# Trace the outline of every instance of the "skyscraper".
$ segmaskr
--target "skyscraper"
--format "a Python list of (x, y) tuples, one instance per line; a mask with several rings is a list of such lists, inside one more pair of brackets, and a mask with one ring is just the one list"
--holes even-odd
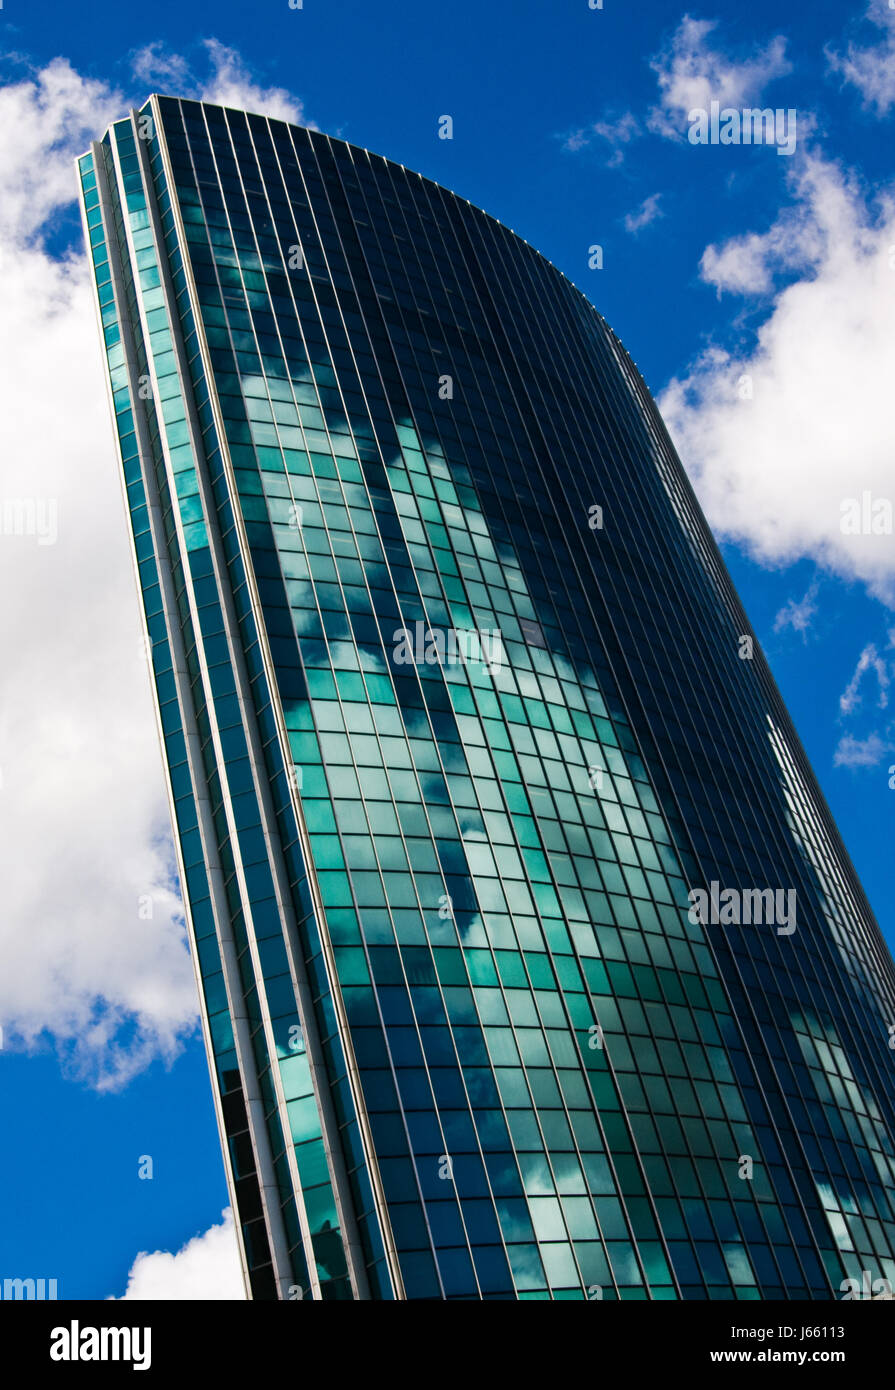
[(666, 1299), (839, 1298), (847, 1278), (895, 1279), (895, 1109), (892, 1084), (895, 974), (879, 930), (661, 419), (628, 353), (584, 295), (526, 242), (466, 201), (399, 165), (321, 133), (214, 106), (154, 96), (79, 159), (79, 177), (168, 778), (180, 873), (227, 1172), (253, 1298)]

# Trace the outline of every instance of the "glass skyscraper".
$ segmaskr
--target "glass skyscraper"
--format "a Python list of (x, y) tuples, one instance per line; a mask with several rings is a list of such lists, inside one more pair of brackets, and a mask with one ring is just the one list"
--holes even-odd
[(180, 874), (225, 1159), (248, 1286), (254, 1299), (835, 1299), (849, 1278), (895, 1281), (895, 973), (880, 932), (664, 426), (631, 357), (583, 294), (526, 242), (470, 203), (397, 164), (315, 131), (199, 103), (152, 96), (77, 162), (168, 779)]

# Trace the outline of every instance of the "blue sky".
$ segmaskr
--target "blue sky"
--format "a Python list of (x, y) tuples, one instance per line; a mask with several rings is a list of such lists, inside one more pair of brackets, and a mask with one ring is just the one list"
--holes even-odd
[[(823, 2), (782, 12), (765, 0), (743, 7), (721, 0), (678, 11), (650, 0), (590, 9), (587, 0), (456, 0), (448, 7), (391, 0), (245, 4), (161, 0), (151, 7), (6, 3), (0, 17), (4, 54), (0, 74), (0, 308), (15, 329), (0, 368), (12, 401), (42, 407), (51, 375), (55, 405), (35, 442), (32, 416), (17, 408), (0, 425), (5, 495), (59, 496), (59, 545), (4, 548), (0, 564), (14, 571), (23, 614), (3, 619), (3, 647), (21, 655), (5, 682), (0, 723), (0, 829), (11, 856), (3, 950), (13, 964), (0, 996), (6, 1036), (0, 1063), (8, 1141), (0, 1152), (0, 1185), (7, 1196), (0, 1240), (0, 1275), (58, 1277), (63, 1297), (121, 1296), (139, 1252), (175, 1251), (219, 1223), (227, 1200), (201, 1042), (194, 1028), (192, 980), (169, 884), (159, 762), (144, 676), (136, 657), (137, 620), (75, 213), (71, 156), (151, 90), (218, 97), (278, 114), (284, 111), (419, 170), (466, 196), (524, 236), (578, 284), (617, 330), (658, 398), (886, 936), (895, 944), (891, 877), (895, 735), (889, 689), (895, 670), (895, 558), (892, 536), (844, 535), (839, 508), (850, 497), (893, 498), (891, 315), (895, 304), (892, 126), (895, 100), (895, 15), (882, 0), (866, 11)], [(798, 145), (790, 158), (766, 146), (696, 146), (687, 139), (689, 109), (716, 97), (724, 104), (798, 111)], [(208, 1239), (176, 1261), (187, 1287), (214, 1291)], [(131, 902), (148, 886), (157, 908), (152, 922), (138, 927)], [(437, 139), (438, 118), (453, 117), (454, 139)], [(152, 1181), (136, 1177), (142, 1154), (154, 1158)], [(603, 269), (587, 268), (592, 245), (603, 247)]]

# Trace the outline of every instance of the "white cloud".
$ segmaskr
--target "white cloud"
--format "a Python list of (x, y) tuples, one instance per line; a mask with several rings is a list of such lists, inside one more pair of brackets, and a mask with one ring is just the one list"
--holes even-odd
[(859, 690), (866, 672), (873, 671), (877, 677), (878, 691), (877, 708), (886, 709), (888, 702), (889, 675), (886, 663), (879, 655), (875, 644), (869, 643), (861, 652), (854, 672), (844, 692), (840, 697), (840, 709), (843, 714), (851, 714), (861, 701)]
[[(141, 653), (139, 613), (86, 259), (78, 249), (56, 258), (44, 243), (60, 214), (75, 218), (75, 156), (132, 105), (132, 96), (81, 76), (59, 58), (0, 90), (0, 378), (4, 383), (4, 409), (0, 416), (0, 584), (9, 599), (0, 609), (0, 640), (5, 657), (0, 674), (0, 835), (4, 848), (3, 911), (0, 921), (0, 1014), (7, 1046), (36, 1046), (49, 1036), (70, 1069), (99, 1087), (118, 1086), (158, 1057), (170, 1062), (196, 1025), (197, 999), (178, 898), (173, 888), (170, 826), (146, 662)], [(269, 94), (249, 82), (231, 50), (212, 45), (209, 89), (264, 109)], [(54, 526), (43, 535), (12, 534), (17, 502)], [(284, 115), (283, 94), (274, 89), (270, 104)]]
[(850, 41), (844, 54), (828, 48), (827, 55), (831, 70), (841, 75), (843, 82), (856, 86), (863, 96), (865, 104), (881, 117), (886, 116), (895, 105), (895, 11), (883, 0), (872, 0), (865, 16), (884, 33), (879, 42), (863, 46)]
[(617, 167), (623, 162), (625, 147), (643, 133), (639, 123), (632, 113), (626, 112), (621, 114), (611, 114), (587, 127), (581, 128), (571, 133), (564, 139), (563, 146), (566, 151), (575, 152), (592, 144), (596, 141), (604, 142), (610, 152), (607, 161), (608, 167)]
[(28, 80), (0, 87), (0, 237), (5, 247), (17, 246), (36, 234), (50, 216), (73, 198), (73, 174), (70, 158), (113, 119), (121, 114), (122, 98), (104, 84), (80, 77), (65, 60), (58, 57)]
[(651, 110), (648, 121), (651, 130), (670, 138), (681, 138), (686, 134), (688, 114), (695, 108), (708, 110), (712, 101), (735, 108), (750, 106), (759, 100), (765, 87), (774, 80), (791, 72), (791, 65), (786, 57), (786, 40), (781, 36), (775, 36), (765, 48), (755, 50), (747, 57), (739, 61), (711, 47), (708, 41), (718, 22), (713, 20), (698, 20), (686, 14), (666, 47), (651, 60), (651, 66), (657, 77), (660, 95), (658, 104)]
[[(651, 59), (650, 65), (657, 78), (660, 99), (646, 114), (646, 129), (669, 139), (683, 139), (687, 134), (689, 113), (695, 108), (708, 110), (713, 99), (723, 106), (742, 108), (758, 102), (767, 84), (793, 71), (786, 55), (786, 39), (777, 35), (765, 46), (738, 60), (710, 46), (709, 37), (717, 27), (717, 20), (697, 20), (686, 14), (665, 47)], [(572, 153), (602, 141), (609, 149), (608, 167), (617, 167), (623, 162), (626, 146), (646, 133), (644, 125), (633, 112), (607, 112), (594, 124), (576, 129), (564, 138), (563, 148)]]
[[(0, 89), (0, 319), (0, 370), (7, 404), (0, 417), (2, 500), (56, 508), (56, 544), (41, 544), (35, 535), (0, 534), (0, 585), (19, 598), (0, 609), (0, 639), (6, 658), (0, 671), (0, 706), (5, 714), (0, 744), (0, 834), (4, 847), (4, 909), (0, 923), (0, 1014), (10, 1042), (17, 1034), (29, 1044), (48, 1031), (75, 1069), (106, 1085), (125, 1079), (156, 1056), (171, 1058), (196, 1018), (195, 990), (172, 873), (167, 812), (146, 665), (140, 658), (138, 612), (86, 262), (79, 253), (55, 261), (40, 242), (46, 220), (71, 201), (75, 190), (72, 158), (122, 110), (122, 97), (57, 60), (31, 78)], [(138, 898), (152, 898), (152, 920), (140, 920)]]
[(305, 120), (303, 104), (284, 89), (275, 87), (264, 88), (253, 82), (245, 65), (235, 50), (229, 48), (212, 38), (204, 41), (213, 67), (213, 78), (204, 85), (202, 100), (226, 106), (232, 106), (296, 124), (312, 124)]
[(166, 1251), (140, 1252), (129, 1273), (126, 1291), (118, 1301), (177, 1300), (246, 1300), (232, 1212), (229, 1208), (222, 1213), (222, 1223), (193, 1238), (175, 1254)]
[(848, 767), (872, 767), (878, 765), (887, 752), (891, 752), (895, 745), (885, 741), (875, 732), (864, 739), (857, 739), (847, 734), (841, 738), (834, 753), (834, 765)]
[(795, 631), (803, 634), (808, 630), (817, 611), (816, 599), (819, 586), (815, 579), (801, 600), (790, 599), (776, 614), (774, 622), (774, 631), (778, 632), (790, 627)]
[(194, 80), (191, 75), (189, 65), (182, 55), (169, 52), (162, 41), (158, 40), (150, 43), (134, 53), (131, 60), (131, 68), (136, 79), (150, 84), (161, 82), (170, 85), (171, 95), (184, 96), (187, 88), (192, 88)]
[[(822, 259), (824, 248), (824, 228), (819, 219), (805, 218), (804, 207), (802, 203), (795, 207), (782, 209), (771, 227), (763, 233), (748, 232), (731, 238), (720, 246), (710, 245), (703, 254), (700, 265), (702, 279), (716, 287), (719, 299), (724, 292), (747, 296), (763, 295), (770, 291), (782, 272), (810, 269)], [(811, 179), (813, 170), (809, 167), (806, 178)]]
[(756, 336), (738, 348), (710, 344), (684, 376), (671, 382), (658, 402), (714, 531), (745, 546), (760, 561), (774, 566), (807, 557), (844, 577), (862, 580), (876, 596), (895, 607), (895, 550), (891, 536), (842, 533), (843, 504), (868, 491), (874, 499), (892, 499), (891, 391), (895, 373), (895, 336), (892, 332), (895, 282), (895, 202), (889, 192), (870, 202), (858, 182), (836, 165), (800, 151), (788, 172), (794, 201), (767, 231), (707, 249), (702, 262), (702, 277), (721, 291), (770, 295)]
[(624, 219), (624, 224), (629, 233), (636, 234), (656, 220), (665, 216), (660, 207), (661, 193), (655, 193), (650, 195), (634, 210), (626, 215)]
[(202, 41), (205, 63), (208, 68), (204, 75), (197, 75), (184, 56), (170, 52), (161, 42), (154, 42), (137, 51), (132, 58), (133, 69), (138, 78), (153, 88), (171, 86), (171, 95), (198, 98), (215, 104), (246, 110), (292, 123), (317, 128), (305, 116), (303, 103), (284, 88), (260, 86), (254, 79), (238, 52), (213, 37)]
[[(860, 653), (853, 673), (839, 700), (840, 711), (843, 717), (852, 717), (864, 704), (862, 689), (867, 676), (876, 687), (874, 706), (879, 711), (888, 709), (890, 687), (895, 668), (890, 668), (888, 661), (881, 655), (875, 643), (868, 643)], [(834, 753), (834, 765), (855, 768), (875, 767), (888, 752), (895, 751), (895, 745), (890, 741), (895, 729), (891, 720), (881, 733), (875, 730), (862, 739), (849, 734), (841, 736)], [(887, 650), (895, 647), (895, 628), (888, 632)]]

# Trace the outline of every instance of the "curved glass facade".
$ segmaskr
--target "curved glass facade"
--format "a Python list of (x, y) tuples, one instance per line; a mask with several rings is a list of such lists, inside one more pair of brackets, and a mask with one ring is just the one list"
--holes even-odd
[(209, 105), (154, 96), (79, 160), (85, 218), (155, 684), (184, 894), (226, 1162), (249, 1289), (255, 1298), (494, 1299), (836, 1299), (848, 1277), (895, 1280), (895, 1112), (892, 1077), (895, 978), (888, 952), (648, 389), (617, 338), (579, 291), (527, 243), (468, 202), (396, 164), (320, 133)]

